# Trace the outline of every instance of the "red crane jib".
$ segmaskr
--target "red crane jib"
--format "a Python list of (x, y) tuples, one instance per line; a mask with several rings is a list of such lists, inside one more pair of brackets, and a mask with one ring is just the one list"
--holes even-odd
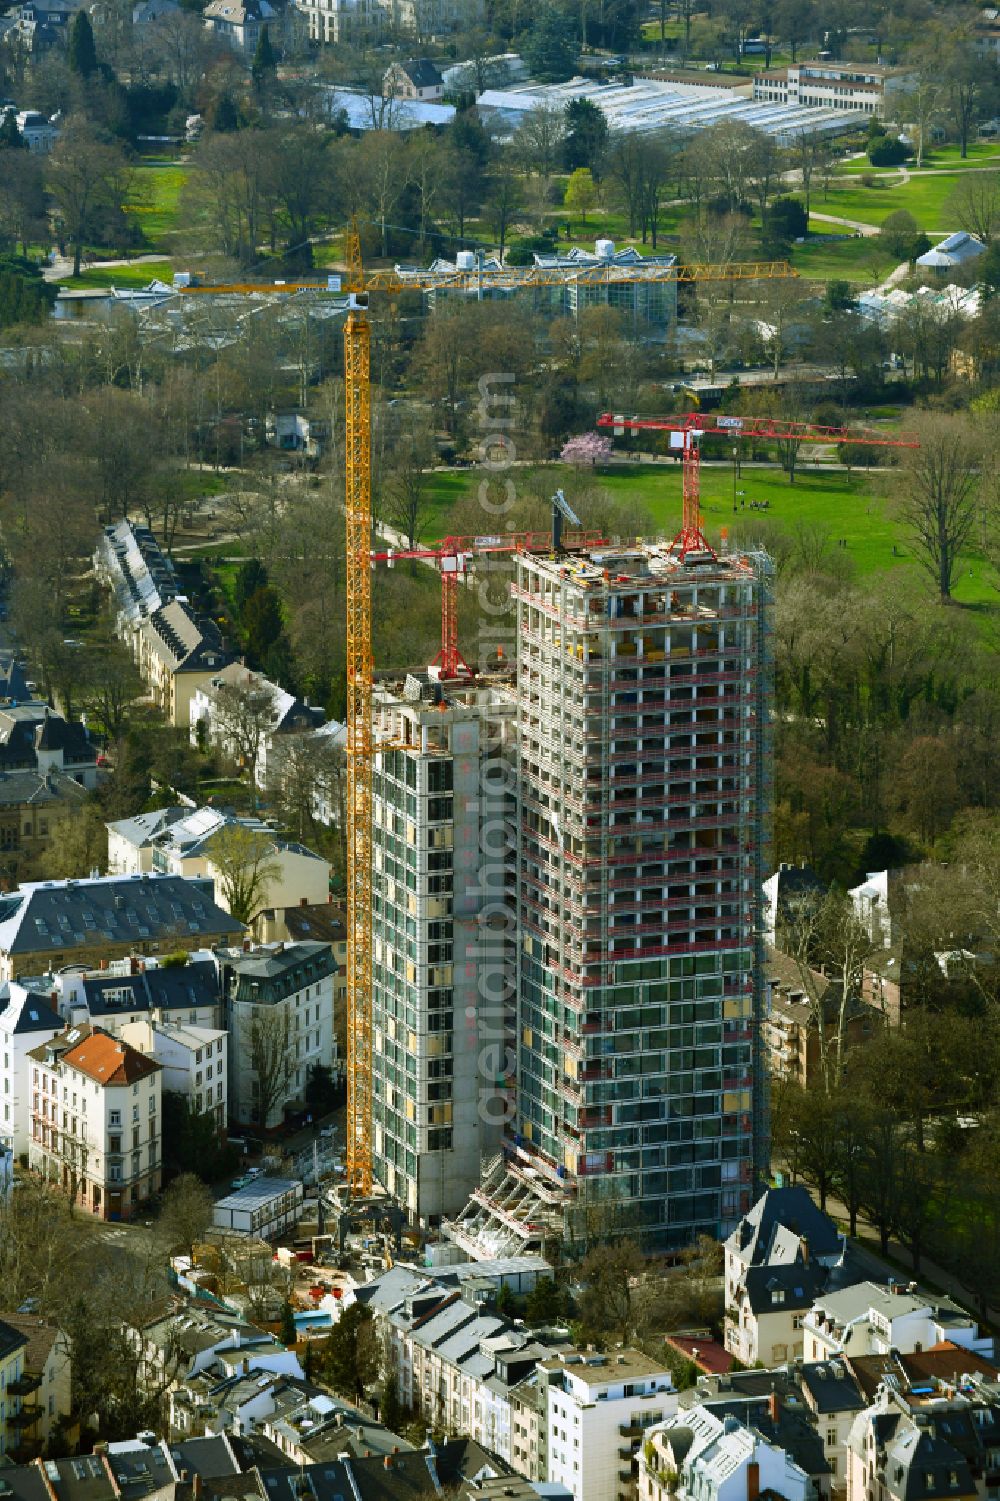
[[(442, 599), (441, 622), (441, 648), (434, 662), (440, 664), (444, 677), (453, 678), (464, 674), (470, 677), (475, 675), (458, 650), (457, 587), (459, 577), (466, 571), (466, 560), (475, 555), (510, 554), (518, 551), (546, 552), (552, 549), (552, 532), (547, 531), (471, 536), (450, 536), (431, 546), (371, 552), (371, 563), (393, 563), (397, 560), (436, 561), (441, 573)], [(561, 544), (563, 551), (606, 545), (607, 540), (597, 531), (563, 533)]]
[(846, 427), (789, 421), (779, 418), (698, 413), (680, 414), (658, 417), (603, 413), (597, 419), (597, 427), (612, 428), (618, 435), (641, 430), (666, 431), (680, 435), (680, 442), (675, 445), (682, 458), (683, 526), (672, 543), (683, 559), (691, 552), (716, 556), (703, 534), (700, 511), (700, 438), (720, 437), (731, 442), (747, 436), (787, 441), (918, 448), (919, 440), (912, 434), (884, 435), (871, 429), (856, 431)]

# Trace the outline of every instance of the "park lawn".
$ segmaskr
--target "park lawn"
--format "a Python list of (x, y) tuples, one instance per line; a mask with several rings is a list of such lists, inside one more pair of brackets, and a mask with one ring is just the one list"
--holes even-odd
[(102, 267), (98, 265), (84, 270), (78, 278), (69, 277), (65, 284), (72, 288), (108, 288), (112, 287), (127, 288), (145, 287), (154, 279), (169, 281), (174, 273), (171, 261), (163, 260), (134, 264)]
[[(956, 143), (936, 147), (932, 150), (925, 150), (922, 167), (918, 169), (913, 161), (906, 164), (909, 171), (915, 174), (929, 170), (960, 171), (995, 164), (1000, 166), (1000, 141), (970, 143), (967, 156), (964, 160)], [(874, 168), (865, 158), (845, 163), (839, 168), (839, 172), (854, 175), (870, 172), (893, 177), (898, 176), (899, 168)]]
[(146, 158), (133, 174), (129, 210), (139, 222), (148, 243), (155, 249), (170, 250), (170, 236), (175, 233), (179, 199), (191, 169), (175, 161), (159, 162)]
[[(790, 256), (791, 263), (801, 276), (823, 280), (845, 280), (867, 286), (877, 284), (891, 271), (896, 263), (872, 237), (859, 236), (841, 240), (810, 238), (802, 245), (793, 245)], [(835, 227), (814, 219), (811, 224), (812, 233), (817, 236), (828, 235)]]
[[(765, 539), (771, 527), (787, 532), (802, 524), (827, 528), (833, 537), (846, 539), (846, 552), (861, 577), (891, 570), (899, 571), (915, 589), (930, 589), (902, 526), (893, 513), (896, 478), (892, 470), (846, 472), (811, 468), (803, 446), (794, 486), (782, 471), (745, 464), (736, 485), (746, 502), (768, 500), (768, 511), (733, 510), (733, 476), (731, 463), (704, 463), (701, 476), (702, 511), (706, 533), (715, 537), (722, 527), (752, 528), (754, 535)], [(679, 529), (681, 513), (681, 465), (626, 465), (599, 470), (594, 481), (618, 499), (640, 501), (648, 508), (657, 531), (669, 538)], [(991, 625), (1000, 613), (1000, 597), (990, 583), (986, 562), (975, 548), (963, 554), (954, 589), (955, 600), (972, 607)], [(433, 503), (437, 519), (425, 527), (424, 540), (438, 540), (449, 533), (448, 505), (474, 492), (484, 475), (479, 471), (434, 474)], [(546, 484), (562, 485), (571, 503), (582, 478), (577, 470), (554, 464), (545, 468)], [(509, 476), (517, 486), (517, 470)]]
[(816, 212), (828, 213), (863, 223), (879, 225), (893, 212), (904, 208), (912, 214), (920, 228), (929, 234), (950, 232), (957, 226), (946, 207), (946, 203), (958, 180), (958, 174), (913, 173), (905, 184), (899, 176), (894, 183), (883, 183), (874, 188), (864, 188), (844, 179), (835, 178), (831, 184), (829, 195), (823, 199), (814, 195), (813, 206)]

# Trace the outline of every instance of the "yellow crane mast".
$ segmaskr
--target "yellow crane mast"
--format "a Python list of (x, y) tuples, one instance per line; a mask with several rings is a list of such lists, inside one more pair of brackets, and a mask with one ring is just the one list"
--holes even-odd
[(346, 1163), (348, 1192), (352, 1198), (368, 1196), (372, 1189), (372, 1036), (371, 1013), (372, 961), (372, 706), (371, 555), (372, 539), (371, 470), (370, 334), (357, 227), (352, 224), (348, 240), (348, 291), (353, 294), (344, 333), (345, 380), (346, 643), (347, 741), (347, 1070), (348, 1113)]

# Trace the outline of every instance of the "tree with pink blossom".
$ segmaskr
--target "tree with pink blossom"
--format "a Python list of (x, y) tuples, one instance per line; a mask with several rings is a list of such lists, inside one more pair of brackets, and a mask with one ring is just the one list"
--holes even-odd
[(583, 467), (594, 467), (599, 463), (608, 462), (612, 452), (612, 444), (609, 438), (595, 432), (589, 432), (569, 439), (562, 448), (560, 457), (563, 462)]

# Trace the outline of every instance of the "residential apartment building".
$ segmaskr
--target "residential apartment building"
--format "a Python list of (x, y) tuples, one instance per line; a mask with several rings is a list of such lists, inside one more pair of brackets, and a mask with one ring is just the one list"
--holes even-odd
[(213, 1116), (219, 1135), (224, 1132), (228, 1116), (228, 1038), (224, 1030), (161, 1020), (145, 1019), (124, 1025), (119, 1033), (124, 1043), (155, 1059), (162, 1068), (162, 1089), (183, 1096), (192, 1114)]
[(295, 8), (306, 18), (309, 40), (323, 44), (347, 42), (351, 38), (369, 34), (383, 25), (386, 19), (386, 12), (378, 0), (294, 0)]
[(220, 956), (229, 1040), (228, 1076), (230, 1116), (241, 1125), (256, 1125), (268, 1130), (282, 1122), (286, 1106), (304, 1101), (311, 1067), (331, 1068), (335, 1060), (333, 982), (336, 965), (329, 944), (313, 942), (267, 946), (244, 953), (232, 950)]
[[(302, 1372), (294, 1352), (289, 1352), (268, 1333), (234, 1313), (196, 1300), (157, 1314), (137, 1330), (136, 1340), (141, 1357), (140, 1384), (146, 1391), (182, 1392), (200, 1377), (210, 1375), (218, 1382), (228, 1373), (222, 1362), (228, 1357), (234, 1358), (244, 1373), (276, 1372), (301, 1376)], [(192, 1421), (180, 1425), (182, 1431), (192, 1431)]]
[(280, 786), (281, 749), (287, 737), (296, 740), (313, 735), (327, 724), (323, 710), (287, 692), (275, 683), (241, 663), (232, 662), (194, 691), (189, 709), (192, 744), (217, 747), (231, 762), (241, 764), (250, 759), (253, 764), (245, 767), (262, 791)]
[(63, 1020), (51, 1004), (47, 995), (28, 989), (16, 982), (7, 982), (0, 986), (0, 1147), (8, 1147), (16, 1157), (27, 1152), (31, 1133), (29, 1099), (29, 1076), (28, 1055), (31, 1050), (65, 1030)]
[(13, 1447), (21, 1452), (40, 1453), (72, 1413), (71, 1355), (69, 1339), (61, 1330), (35, 1314), (5, 1311), (0, 1314), (0, 1329), (13, 1329), (25, 1339), (21, 1375), (15, 1384), (22, 1400), (12, 1423), (17, 1439)]
[(686, 1410), (675, 1423), (665, 1424), (653, 1430), (639, 1457), (638, 1501), (756, 1501), (757, 1495), (780, 1497), (785, 1501), (810, 1501), (815, 1494), (809, 1475), (778, 1445), (765, 1439), (760, 1432), (731, 1415), (717, 1414), (703, 1405)]
[(331, 863), (301, 844), (283, 837), (271, 826), (254, 817), (240, 817), (207, 807), (194, 810), (168, 810), (182, 816), (164, 818), (162, 827), (150, 833), (151, 815), (144, 815), (108, 824), (109, 873), (123, 875), (152, 873), (211, 880), (218, 905), (227, 912), (231, 907), (232, 842), (242, 841), (249, 857), (262, 850), (264, 867), (252, 919), (267, 909), (319, 904), (329, 900)]
[(24, 1366), (27, 1338), (18, 1330), (0, 1319), (0, 1453), (6, 1454), (19, 1449), (21, 1434), (21, 1411), (25, 1393)]
[(173, 725), (188, 728), (190, 721), (190, 702), (198, 687), (210, 680), (228, 661), (216, 624), (209, 619), (198, 619), (180, 588), (174, 564), (163, 553), (149, 529), (124, 520), (105, 529), (93, 559), (97, 575), (111, 591), (115, 601), (117, 634), (128, 647), (157, 705)]
[(686, 1246), (699, 1231), (725, 1236), (747, 1210), (767, 1165), (766, 1079), (760, 1050), (764, 983), (759, 920), (770, 802), (768, 585), (766, 561), (724, 556), (682, 561), (667, 547), (639, 544), (569, 557), (517, 557), (517, 817), (515, 823), (518, 1034), (517, 1111), (503, 1161), (492, 1166), (451, 1235), (466, 1249), (539, 1244), (542, 1225), (560, 1212), (569, 1237), (586, 1239), (590, 1214), (610, 1217), (649, 1247)]
[(20, 875), (29, 873), (33, 862), (49, 847), (60, 813), (79, 806), (99, 780), (98, 749), (84, 724), (66, 720), (43, 703), (35, 701), (28, 695), (0, 700), (0, 876), (8, 886), (16, 883)]
[(483, 1157), (498, 1150), (512, 1079), (507, 1043), (512, 1023), (509, 977), (513, 962), (510, 940), (489, 915), (504, 901), (508, 874), (503, 846), (496, 880), (485, 865), (490, 828), (501, 827), (513, 804), (508, 790), (510, 738), (514, 709), (508, 673), (500, 672), (494, 684), (437, 681), (430, 674), (412, 674), (402, 683), (377, 685), (374, 700), (376, 734), (394, 745), (376, 754), (373, 778), (373, 1153), (375, 1175), (416, 1220), (431, 1224), (458, 1212), (479, 1182)]
[(858, 112), (888, 118), (898, 98), (910, 85), (913, 76), (905, 70), (871, 63), (830, 62), (817, 60), (795, 63), (783, 68), (765, 70), (754, 75), (753, 98), (757, 101)]
[(928, 1501), (981, 1501), (1000, 1493), (1000, 1414), (995, 1387), (987, 1400), (974, 1398), (971, 1382), (960, 1395), (951, 1388), (924, 1388), (920, 1395), (887, 1383), (879, 1388), (875, 1401), (856, 1417), (846, 1440), (847, 1501), (865, 1501), (875, 1495), (882, 1501), (908, 1501), (916, 1494)]
[(0, 981), (56, 972), (72, 964), (84, 969), (98, 968), (116, 960), (151, 954), (169, 955), (241, 941), (245, 929), (213, 901), (211, 881), (164, 875), (127, 876), (116, 876), (22, 884), (17, 890), (0, 896)]
[(66, 1024), (89, 1023), (118, 1035), (126, 1025), (148, 1020), (157, 1024), (216, 1029), (222, 1025), (224, 1011), (217, 963), (211, 952), (196, 951), (183, 963), (161, 963), (156, 956), (129, 955), (93, 970), (73, 969), (42, 977), (41, 989), (52, 996), (52, 1003)]
[(549, 1269), (540, 1257), (526, 1256), (443, 1267), (424, 1273), (403, 1265), (354, 1290), (353, 1299), (370, 1309), (397, 1380), (401, 1402), (421, 1414), (436, 1431), (469, 1435), (527, 1479), (561, 1486), (578, 1501), (615, 1501), (633, 1482), (640, 1441), (650, 1426), (676, 1410), (677, 1396), (667, 1369), (636, 1350), (620, 1349), (605, 1356), (561, 1345), (512, 1323), (495, 1309), (496, 1294), (503, 1284), (522, 1292)]
[(28, 1160), (33, 1169), (60, 1185), (79, 1206), (101, 1219), (131, 1220), (140, 1205), (159, 1190), (161, 1178), (161, 1069), (158, 1063), (102, 1030), (78, 1025), (30, 1052), (32, 1133)]
[(822, 1295), (802, 1320), (805, 1359), (816, 1361), (842, 1356), (848, 1358), (878, 1354), (920, 1352), (946, 1340), (961, 1349), (975, 1352), (992, 1348), (992, 1341), (980, 1337), (977, 1322), (962, 1307), (945, 1297), (927, 1293), (914, 1282), (908, 1285), (890, 1280), (888, 1285), (868, 1281)]
[(851, 1275), (846, 1268), (846, 1243), (831, 1219), (816, 1207), (804, 1186), (768, 1188), (727, 1238), (724, 1248), (725, 1313), (724, 1348), (745, 1364), (774, 1364), (806, 1354), (802, 1322), (818, 1296), (831, 1286), (830, 1277)]
[(538, 1376), (539, 1362), (554, 1353), (552, 1348), (495, 1311), (495, 1297), (503, 1285), (516, 1292), (528, 1291), (550, 1269), (541, 1257), (529, 1256), (443, 1266), (425, 1273), (401, 1264), (369, 1283), (355, 1287), (346, 1304), (356, 1301), (370, 1310), (397, 1381), (401, 1403), (424, 1415), (432, 1425), (448, 1432), (468, 1434), (522, 1474), (545, 1480), (544, 1466), (539, 1473), (537, 1457), (545, 1452), (547, 1405), (544, 1395), (535, 1406), (540, 1415), (534, 1426), (539, 1443), (526, 1443), (517, 1394), (528, 1380)]
[(266, 25), (275, 23), (275, 9), (265, 0), (212, 0), (203, 12), (206, 27), (223, 39), (236, 50), (252, 57), (257, 48), (262, 28)]
[(642, 1459), (643, 1441), (655, 1426), (676, 1413), (678, 1401), (671, 1377), (663, 1365), (637, 1350), (624, 1348), (605, 1355), (576, 1352), (546, 1360), (540, 1366), (547, 1384), (547, 1482), (565, 1487), (576, 1501), (627, 1501), (634, 1491)]
[(814, 970), (803, 975), (796, 962), (774, 949), (767, 948), (768, 997), (765, 1026), (768, 1068), (772, 1079), (790, 1080), (804, 1089), (825, 1088), (835, 1078), (838, 1050), (842, 1042), (844, 1054), (871, 1038), (885, 1018), (861, 995), (849, 994), (845, 1007), (841, 1007), (842, 988)]

